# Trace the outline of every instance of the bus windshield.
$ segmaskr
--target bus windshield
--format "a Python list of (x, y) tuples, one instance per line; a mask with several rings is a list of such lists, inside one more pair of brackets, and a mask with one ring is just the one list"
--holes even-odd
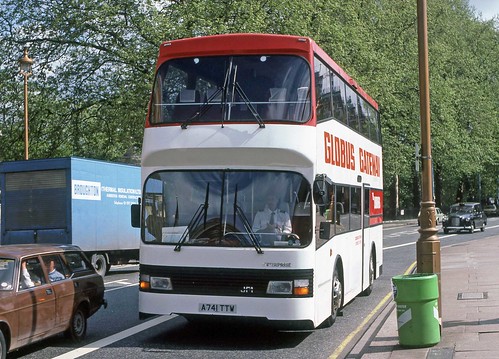
[(222, 170), (218, 171), (167, 171), (155, 172), (146, 180), (145, 187), (143, 209), (144, 226), (142, 236), (144, 243), (173, 245), (177, 251), (183, 246), (253, 247), (260, 251), (262, 247), (304, 247), (311, 243), (312, 212), (310, 201), (310, 185), (300, 174), (289, 172), (263, 171), (237, 171)]
[(310, 118), (310, 86), (311, 80), (310, 67), (302, 57), (287, 55), (249, 55), (245, 56), (223, 56), (183, 58), (170, 60), (161, 65), (156, 75), (151, 103), (150, 124), (181, 123), (184, 127), (192, 123), (207, 122), (258, 122), (262, 128), (265, 121), (304, 122)]

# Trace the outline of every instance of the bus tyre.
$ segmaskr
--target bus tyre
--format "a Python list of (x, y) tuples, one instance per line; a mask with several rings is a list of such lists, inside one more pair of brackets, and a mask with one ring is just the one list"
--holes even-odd
[(70, 323), (69, 327), (65, 333), (68, 338), (76, 342), (80, 342), (84, 339), (86, 335), (87, 325), (87, 318), (86, 313), (83, 309), (81, 305), (80, 305), (73, 314)]
[(3, 331), (0, 330), (0, 359), (6, 359), (7, 349), (6, 341), (4, 336)]
[(331, 327), (335, 322), (341, 308), (343, 299), (343, 286), (336, 266), (333, 273), (332, 284), (332, 288), (331, 311), (331, 315), (322, 323), (320, 327), (323, 328)]
[(94, 267), (97, 273), (103, 277), (104, 277), (107, 271), (107, 262), (105, 256), (101, 254), (93, 254), (91, 258), (92, 264)]
[(361, 296), (368, 296), (372, 293), (374, 280), (374, 257), (372, 253), (371, 254), (369, 262), (369, 285), (361, 294)]

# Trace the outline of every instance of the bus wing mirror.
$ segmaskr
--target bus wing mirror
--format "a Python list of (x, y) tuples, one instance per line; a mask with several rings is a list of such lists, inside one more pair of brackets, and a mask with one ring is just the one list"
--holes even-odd
[(141, 205), (139, 204), (132, 204), (131, 207), (131, 226), (134, 228), (140, 228), (140, 223), (141, 209)]
[(317, 175), (313, 186), (313, 194), (314, 202), (319, 205), (328, 203), (328, 185), (332, 185), (332, 184), (331, 180), (324, 174), (320, 174), (322, 175)]

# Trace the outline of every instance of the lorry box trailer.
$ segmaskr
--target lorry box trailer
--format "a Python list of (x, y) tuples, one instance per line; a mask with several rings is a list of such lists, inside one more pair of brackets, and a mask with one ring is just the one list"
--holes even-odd
[(0, 163), (0, 182), (2, 199), (1, 233), (0, 244), (43, 243), (71, 244), (79, 246), (89, 257), (99, 273), (103, 275), (109, 270), (111, 265), (128, 263), (139, 260), (139, 248), (140, 234), (139, 230), (130, 226), (130, 205), (137, 202), (141, 195), (139, 166), (72, 157), (62, 158), (38, 159), (6, 162)]

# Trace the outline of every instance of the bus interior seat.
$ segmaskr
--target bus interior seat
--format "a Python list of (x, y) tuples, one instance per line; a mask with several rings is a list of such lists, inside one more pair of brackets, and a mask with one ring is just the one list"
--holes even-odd
[[(216, 88), (214, 87), (208, 89), (205, 94), (205, 102), (208, 102), (209, 99), (209, 103), (221, 103), (222, 95), (222, 91), (220, 91)], [(214, 96), (217, 91), (219, 91), (217, 95), (215, 96)]]
[(300, 216), (298, 217), (310, 216), (311, 211), (310, 208), (310, 203), (308, 202), (299, 202), (294, 208), (293, 216)]
[(196, 96), (198, 99), (197, 103), (198, 101), (199, 103), (199, 92), (195, 90), (191, 89), (184, 89), (180, 91), (179, 96), (179, 101), (177, 102), (184, 103), (192, 103), (196, 102)]

